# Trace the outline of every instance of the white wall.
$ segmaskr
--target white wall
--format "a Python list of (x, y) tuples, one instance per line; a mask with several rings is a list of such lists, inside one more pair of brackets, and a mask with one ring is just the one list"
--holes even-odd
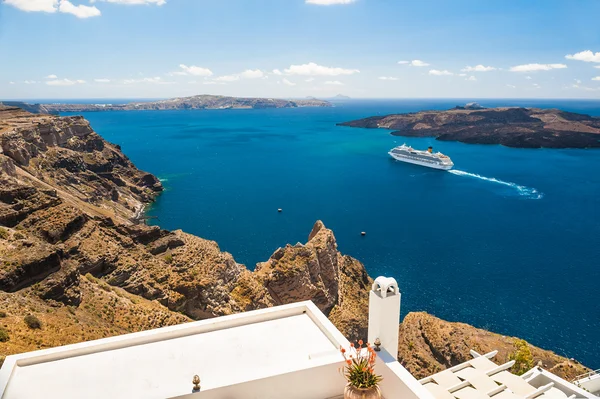
[(386, 350), (381, 350), (378, 355), (376, 371), (384, 377), (380, 387), (383, 396), (387, 399), (434, 399), (431, 393), (419, 383), (417, 379), (413, 376), (397, 361), (396, 357), (391, 355)]
[(589, 391), (595, 393), (600, 393), (600, 374), (595, 374), (583, 379), (578, 381), (578, 384), (583, 388), (584, 388)]
[[(176, 397), (171, 399), (289, 399), (323, 399), (335, 397), (343, 394), (346, 381), (339, 371), (344, 363), (341, 362), (294, 372), (224, 387)], [(193, 386), (190, 382), (190, 391)]]

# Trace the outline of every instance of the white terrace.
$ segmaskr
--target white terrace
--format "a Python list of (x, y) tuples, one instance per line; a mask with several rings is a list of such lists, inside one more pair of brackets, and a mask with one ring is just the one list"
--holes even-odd
[(521, 376), (514, 375), (507, 370), (513, 366), (515, 362), (511, 361), (499, 366), (489, 359), (497, 355), (497, 350), (483, 355), (471, 350), (474, 359), (445, 370), (426, 378), (419, 380), (436, 399), (535, 399), (591, 399), (596, 397), (588, 392), (539, 367), (535, 367)]
[[(0, 372), (0, 399), (14, 399), (59, 398), (64, 399), (99, 398), (122, 399), (149, 398), (224, 399), (329, 399), (342, 397), (345, 381), (338, 370), (345, 364), (339, 346), (348, 348), (350, 344), (311, 301), (293, 304), (131, 334), (7, 357)], [(381, 277), (376, 280), (370, 293), (368, 338), (371, 343), (377, 338), (382, 342), (375, 370), (384, 377), (380, 387), (385, 399), (531, 399), (542, 395), (544, 399), (575, 398), (595, 398), (581, 389), (541, 369), (528, 372), (525, 379), (508, 373), (506, 365), (498, 367), (488, 359), (489, 355), (478, 356), (467, 364), (460, 365), (419, 382), (396, 360), (400, 306), (400, 293), (395, 279)], [(192, 381), (194, 374), (200, 377), (201, 390), (194, 393)]]

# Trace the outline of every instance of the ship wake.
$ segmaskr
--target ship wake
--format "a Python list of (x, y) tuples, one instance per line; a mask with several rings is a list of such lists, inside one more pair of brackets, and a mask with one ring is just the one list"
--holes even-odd
[(529, 199), (541, 199), (545, 195), (534, 188), (532, 188), (501, 180), (491, 177), (487, 177), (476, 174), (463, 171), (459, 170), (449, 170), (448, 172), (458, 176), (464, 176), (479, 179), (488, 182), (499, 184), (516, 190), (519, 195), (525, 197)]

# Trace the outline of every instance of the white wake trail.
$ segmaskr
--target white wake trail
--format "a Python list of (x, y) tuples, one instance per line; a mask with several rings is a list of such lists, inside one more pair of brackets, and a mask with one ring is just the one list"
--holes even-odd
[(448, 172), (458, 176), (464, 176), (478, 179), (506, 186), (514, 189), (518, 191), (519, 195), (525, 196), (531, 199), (539, 199), (543, 198), (543, 193), (538, 192), (536, 189), (501, 180), (491, 177), (487, 177), (476, 174), (463, 171), (459, 170), (449, 170)]

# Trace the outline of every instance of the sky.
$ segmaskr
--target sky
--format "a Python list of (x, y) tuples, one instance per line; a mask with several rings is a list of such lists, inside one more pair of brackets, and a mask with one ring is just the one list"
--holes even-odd
[(151, 98), (162, 98), (206, 94), (259, 97), (303, 98), (309, 96), (325, 98), (340, 94), (356, 98), (600, 98), (600, 1), (595, 0), (285, 0), (0, 0), (0, 99)]

